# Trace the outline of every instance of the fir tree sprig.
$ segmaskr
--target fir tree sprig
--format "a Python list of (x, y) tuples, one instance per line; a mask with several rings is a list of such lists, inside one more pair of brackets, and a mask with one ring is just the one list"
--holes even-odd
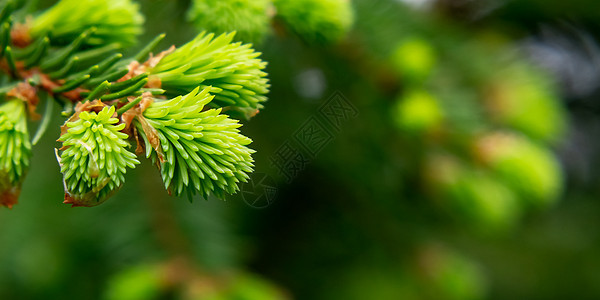
[(116, 116), (114, 106), (105, 106), (99, 103), (90, 106), (100, 112), (88, 111), (83, 111), (75, 115), (65, 124), (65, 132), (59, 139), (63, 144), (60, 160), (61, 170), (64, 176), (65, 190), (65, 202), (74, 206), (94, 206), (102, 203), (122, 186), (127, 168), (134, 168), (139, 162), (134, 154), (128, 150), (129, 145), (127, 141), (128, 135), (122, 132), (125, 126)]
[[(214, 97), (209, 94), (210, 87), (201, 90), (197, 87), (189, 94), (165, 101), (157, 101), (151, 104), (135, 122), (137, 129), (145, 143), (147, 157), (151, 157), (160, 167), (163, 180), (166, 188), (175, 195), (181, 195), (185, 193), (192, 195), (198, 192), (206, 198), (211, 194), (223, 199), (226, 193), (232, 194), (238, 191), (238, 183), (247, 181), (249, 173), (253, 171), (253, 160), (251, 156), (255, 151), (247, 147), (252, 141), (239, 133), (239, 129), (242, 125), (236, 120), (231, 119), (221, 113), (221, 109), (204, 109)], [(146, 124), (154, 129), (160, 141), (160, 149), (152, 142), (146, 128)], [(164, 159), (160, 158), (159, 154), (164, 155)]]

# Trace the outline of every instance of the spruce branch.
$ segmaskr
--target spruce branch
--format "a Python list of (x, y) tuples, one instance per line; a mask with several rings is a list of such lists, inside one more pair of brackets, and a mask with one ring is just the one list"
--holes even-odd
[[(235, 32), (218, 36), (203, 33), (181, 48), (172, 47), (154, 56), (153, 52), (165, 35), (161, 34), (131, 58), (125, 58), (119, 51), (122, 45), (133, 44), (141, 23), (138, 7), (129, 1), (61, 0), (55, 6), (26, 22), (19, 23), (14, 20), (18, 6), (11, 1), (0, 4), (0, 69), (11, 76), (8, 84), (0, 88), (0, 95), (7, 99), (16, 99), (29, 112), (21, 118), (39, 119), (36, 109), (41, 93), (47, 101), (44, 117), (34, 140), (38, 141), (46, 129), (52, 116), (52, 100), (63, 105), (63, 116), (69, 116), (59, 140), (63, 145), (57, 156), (64, 178), (65, 202), (74, 206), (94, 206), (104, 202), (122, 186), (127, 167), (132, 168), (139, 163), (134, 154), (128, 150), (128, 139), (146, 144), (147, 155), (160, 165), (166, 188), (177, 195), (201, 193), (205, 197), (214, 194), (221, 198), (238, 190), (237, 183), (246, 181), (253, 167), (252, 150), (246, 147), (252, 141), (240, 134), (238, 121), (221, 114), (223, 106), (229, 113), (238, 112), (248, 117), (254, 115), (266, 100), (269, 84), (264, 71), (266, 64), (250, 46), (232, 42)], [(0, 155), (0, 160), (11, 160), (10, 151)], [(79, 15), (71, 13), (76, 5), (83, 13)], [(14, 122), (7, 122), (6, 129), (19, 126)], [(82, 20), (84, 14), (89, 14), (89, 19)]]

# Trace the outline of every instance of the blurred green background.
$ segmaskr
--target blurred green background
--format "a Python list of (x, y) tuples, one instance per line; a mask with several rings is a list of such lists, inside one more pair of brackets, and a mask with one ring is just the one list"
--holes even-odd
[[(190, 268), (204, 274), (191, 285), (199, 289), (229, 277), (233, 283), (223, 285), (235, 291), (219, 299), (315, 299), (600, 299), (600, 198), (598, 161), (600, 152), (600, 105), (597, 99), (600, 89), (600, 14), (596, 1), (488, 0), (433, 0), (427, 1), (353, 0), (354, 26), (345, 38), (330, 43), (314, 42), (299, 36), (276, 17), (270, 35), (255, 45), (269, 64), (267, 69), (272, 87), (266, 107), (241, 130), (254, 140), (256, 174), (244, 193), (222, 201), (218, 199), (188, 201), (168, 196), (156, 171), (148, 160), (127, 175), (127, 183), (117, 195), (100, 207), (73, 209), (63, 204), (62, 178), (53, 152), (63, 120), (56, 120), (36, 149), (18, 206), (0, 210), (0, 299), (193, 299), (160, 284), (165, 272)], [(147, 23), (142, 43), (165, 31), (167, 38), (160, 46), (181, 45), (200, 32), (186, 17), (191, 1), (139, 0)], [(288, 157), (285, 168), (278, 167), (278, 159), (290, 144), (304, 158), (299, 162)], [(178, 268), (178, 257), (193, 257), (194, 267)], [(276, 195), (268, 200), (262, 190), (260, 182), (276, 189)], [(40, 8), (49, 7), (55, 1), (37, 1)], [(319, 137), (305, 135), (316, 127)]]

